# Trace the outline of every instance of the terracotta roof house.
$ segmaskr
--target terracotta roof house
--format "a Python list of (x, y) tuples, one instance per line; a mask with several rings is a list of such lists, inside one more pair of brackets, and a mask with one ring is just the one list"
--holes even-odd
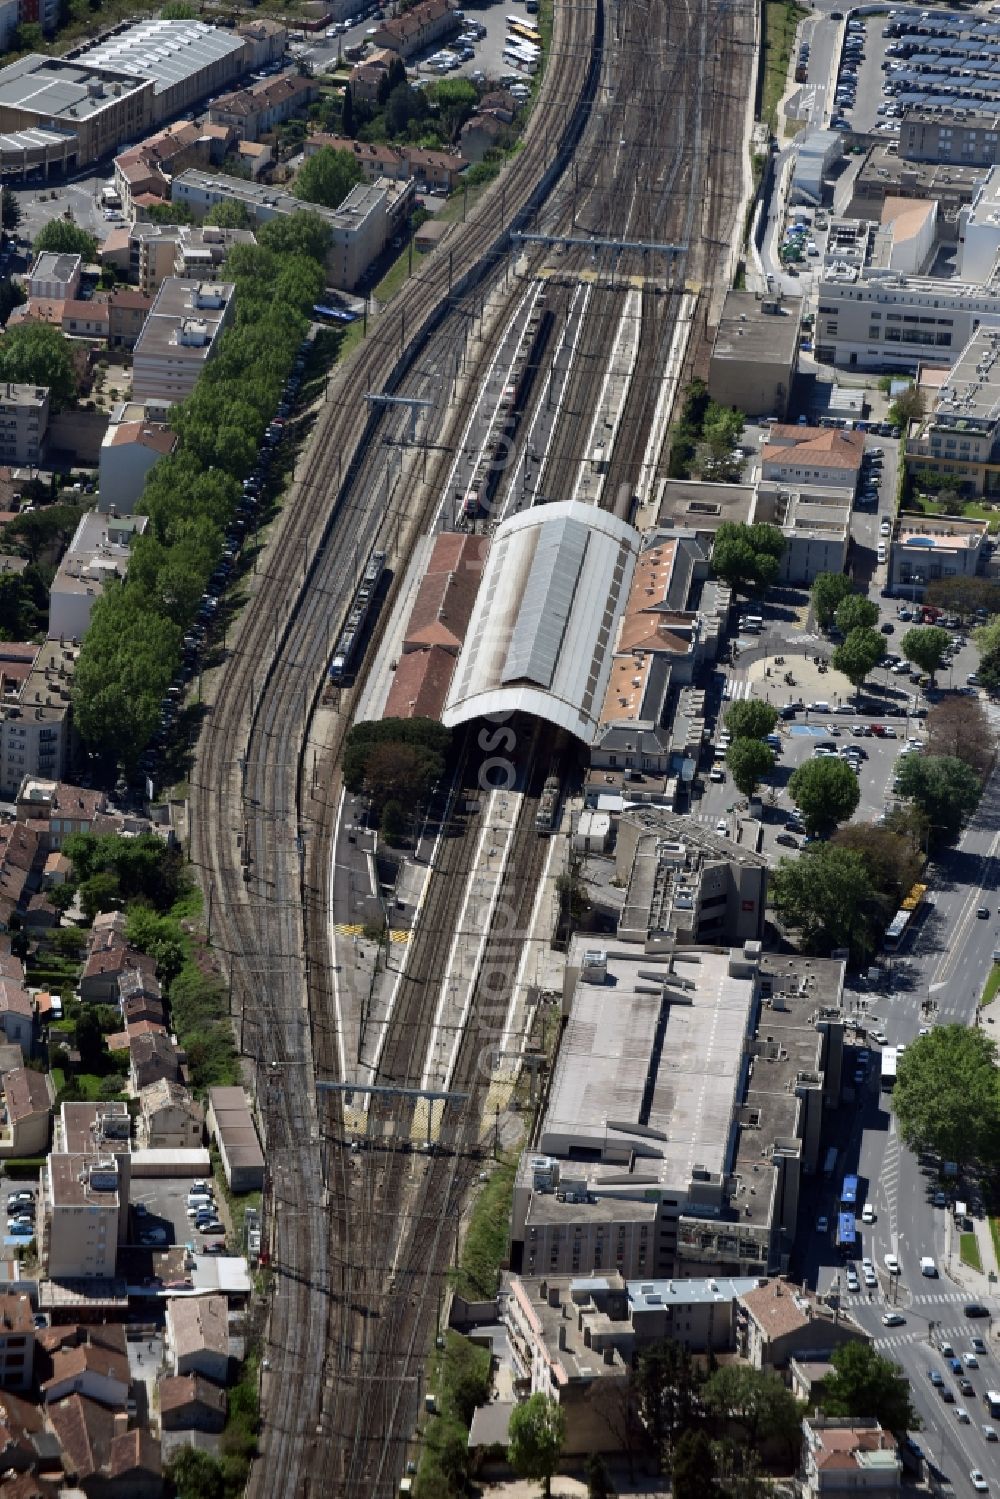
[(458, 30), (459, 21), (446, 0), (424, 0), (399, 17), (385, 21), (379, 26), (372, 40), (376, 48), (387, 48), (405, 59), (423, 50), (440, 38)]
[(226, 1384), (229, 1368), (228, 1304), (224, 1296), (210, 1295), (205, 1297), (182, 1298), (172, 1297), (167, 1300), (166, 1315), (166, 1332), (174, 1373), (178, 1375), (200, 1374), (218, 1384)]
[(809, 1291), (776, 1277), (739, 1297), (736, 1310), (738, 1351), (754, 1368), (771, 1371), (785, 1368), (792, 1356), (804, 1361), (827, 1358), (833, 1349), (845, 1343), (866, 1340), (866, 1334), (845, 1312), (834, 1314)]
[(167, 1035), (154, 1032), (129, 1036), (130, 1075), (133, 1091), (137, 1093), (143, 1088), (164, 1078), (174, 1082), (182, 1082), (181, 1055)]
[(26, 988), (16, 980), (0, 978), (0, 1028), (7, 1040), (20, 1046), (25, 1056), (30, 1055), (34, 1040), (35, 1012), (33, 1002)]
[(139, 1096), (140, 1112), (138, 1124), (139, 1137), (143, 1146), (149, 1149), (188, 1149), (201, 1147), (204, 1131), (204, 1109), (183, 1086), (165, 1077), (141, 1089)]
[(124, 1408), (128, 1397), (130, 1378), (128, 1359), (126, 1355), (89, 1343), (74, 1347), (61, 1349), (52, 1356), (52, 1376), (41, 1385), (42, 1398), (48, 1405), (71, 1394), (79, 1394), (111, 1408)]
[(178, 1376), (163, 1375), (158, 1384), (159, 1406), (162, 1426), (165, 1431), (175, 1431), (188, 1429), (219, 1433), (225, 1425), (227, 1406), (226, 1391), (198, 1374)]
[(858, 1493), (894, 1496), (900, 1489), (901, 1465), (896, 1439), (873, 1418), (821, 1418), (817, 1416), (803, 1419), (803, 1494), (816, 1499), (825, 1494)]
[(437, 538), (415, 596), (403, 638), (402, 651), (383, 716), (419, 716), (440, 717), (456, 660), (467, 631), (482, 575), (489, 540), (483, 536), (461, 533), (443, 533)]
[(116, 1003), (119, 993), (119, 983), (122, 976), (133, 968), (154, 977), (156, 967), (154, 959), (130, 946), (117, 931), (98, 933), (95, 929), (79, 986), (81, 998), (93, 1003)]
[(865, 441), (864, 434), (832, 428), (774, 424), (761, 453), (763, 479), (803, 485), (833, 485), (855, 488), (860, 471)]
[(49, 1144), (54, 1088), (49, 1074), (21, 1067), (0, 1074), (0, 1095), (3, 1107), (0, 1111), (0, 1157), (22, 1157), (44, 1154)]

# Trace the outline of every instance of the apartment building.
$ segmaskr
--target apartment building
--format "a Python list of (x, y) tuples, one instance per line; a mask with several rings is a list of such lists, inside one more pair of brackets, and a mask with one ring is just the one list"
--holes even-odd
[(859, 1495), (893, 1496), (900, 1493), (902, 1467), (896, 1438), (873, 1418), (832, 1418), (813, 1415), (803, 1419), (803, 1457), (800, 1489), (804, 1499), (822, 1499), (826, 1496)]
[(894, 522), (889, 545), (887, 585), (890, 593), (912, 600), (922, 599), (928, 583), (936, 579), (954, 577), (973, 577), (986, 569), (988, 521), (943, 515), (929, 515), (901, 512)]
[(905, 110), (899, 129), (899, 155), (910, 161), (983, 168), (1000, 163), (1000, 117), (994, 112), (962, 111), (956, 114), (942, 107), (926, 109), (917, 107)]
[(123, 581), (127, 575), (132, 541), (146, 530), (149, 517), (140, 515), (116, 516), (96, 510), (83, 515), (62, 559), (50, 589), (48, 634), (50, 639), (82, 639), (88, 628), (94, 604), (102, 595), (109, 581)]
[(115, 420), (114, 415), (102, 441), (100, 453), (98, 511), (105, 514), (113, 512), (118, 516), (130, 516), (142, 493), (149, 472), (164, 457), (173, 452), (179, 438), (166, 423), (146, 420)]
[(51, 1127), (51, 1113), (54, 1101), (54, 1089), (50, 1074), (19, 1067), (0, 1074), (0, 1157), (24, 1158), (44, 1154), (48, 1147)]
[(982, 327), (975, 331), (937, 392), (932, 407), (906, 437), (905, 456), (906, 469), (913, 474), (948, 474), (960, 480), (965, 494), (988, 495), (1000, 492), (1000, 328)]
[(0, 794), (13, 799), (25, 775), (62, 780), (66, 777), (72, 746), (72, 721), (70, 689), (80, 643), (50, 638), (35, 654), (30, 669), (20, 682), (12, 681), (0, 705)]
[(227, 126), (238, 140), (253, 142), (296, 114), (302, 113), (318, 95), (318, 85), (309, 77), (293, 72), (287, 72), (277, 77), (265, 78), (246, 88), (217, 98), (210, 107), (209, 118), (213, 124)]
[(14, 466), (37, 466), (42, 463), (49, 415), (49, 388), (24, 384), (0, 383), (0, 462)]
[(189, 396), (203, 369), (216, 350), (221, 336), (233, 313), (234, 285), (225, 282), (193, 283), (171, 276), (161, 284), (134, 352), (132, 393), (134, 399), (180, 401)]
[(456, 13), (445, 0), (424, 0), (400, 16), (383, 22), (376, 31), (372, 39), (375, 47), (388, 49), (404, 59), (408, 59), (458, 30), (459, 21)]
[(121, 153), (114, 160), (114, 185), (120, 196), (123, 212), (127, 218), (132, 219), (136, 198), (151, 196), (169, 202), (171, 178), (187, 167), (207, 165), (210, 158), (210, 143), (202, 128), (189, 120), (179, 120)]
[(34, 1313), (29, 1295), (7, 1293), (0, 1296), (0, 1390), (9, 1391), (27, 1390), (31, 1388), (33, 1378), (35, 1343)]
[(885, 200), (897, 196), (934, 202), (937, 206), (939, 223), (951, 230), (961, 207), (971, 201), (981, 180), (982, 168), (955, 164), (942, 165), (905, 159), (895, 143), (881, 142), (870, 147), (852, 184), (850, 200), (845, 207), (845, 217), (854, 220), (880, 222)]
[(47, 1158), (44, 1174), (44, 1193), (48, 1224), (46, 1238), (48, 1276), (52, 1279), (111, 1278), (115, 1275), (120, 1218), (127, 1215), (127, 1188), (115, 1156), (102, 1157), (93, 1153), (61, 1153), (53, 1151)]
[(761, 480), (757, 484), (753, 515), (754, 522), (772, 523), (781, 530), (786, 542), (775, 581), (797, 587), (808, 587), (821, 572), (845, 572), (849, 553), (853, 490), (849, 487)]
[(332, 238), (328, 259), (334, 284), (345, 290), (354, 290), (408, 215), (414, 194), (413, 181), (397, 182), (381, 178), (373, 183), (356, 185), (336, 211), (331, 222)]

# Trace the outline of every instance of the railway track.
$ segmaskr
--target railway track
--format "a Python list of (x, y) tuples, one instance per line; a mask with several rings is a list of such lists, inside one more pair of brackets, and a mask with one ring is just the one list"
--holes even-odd
[[(335, 1442), (325, 1417), (331, 1388), (344, 1376), (342, 1342), (333, 1312), (334, 1243), (327, 1211), (325, 1120), (338, 1111), (318, 1108), (313, 1077), (336, 1075), (336, 1056), (328, 1026), (313, 1027), (314, 1015), (328, 1013), (329, 983), (320, 946), (306, 937), (323, 919), (321, 881), (302, 879), (326, 834), (309, 812), (330, 812), (302, 795), (303, 745), (329, 652), (331, 635), (355, 584), (350, 558), (367, 556), (383, 517), (370, 454), (401, 435), (401, 419), (361, 405), (359, 391), (396, 391), (407, 372), (430, 360), (429, 377), (442, 384), (428, 351), (434, 334), (458, 299), (476, 289), (503, 252), (509, 230), (539, 202), (564, 165), (585, 117), (603, 14), (595, 3), (557, 8), (550, 68), (521, 153), (445, 250), (431, 257), (331, 386), (329, 402), (289, 507), (295, 514), (275, 539), (254, 608), (243, 614), (227, 668), (220, 678), (191, 779), (191, 855), (213, 897), (217, 938), (241, 1012), (254, 1074), (269, 1171), (266, 1205), (273, 1224), (271, 1256), (273, 1275), (263, 1386), (262, 1462), (255, 1464), (250, 1489), (256, 1496), (358, 1492), (330, 1482)], [(386, 1472), (367, 1493), (387, 1492), (396, 1475)], [(372, 1414), (358, 1398), (354, 1406), (362, 1427)], [(342, 1150), (335, 1148), (334, 1177), (342, 1182)], [(462, 331), (448, 329), (447, 340), (457, 346)]]
[[(637, 5), (613, 12), (620, 35), (600, 53), (604, 11), (594, 4), (559, 6), (549, 71), (524, 149), (506, 179), (475, 209), (461, 232), (424, 266), (338, 377), (253, 610), (247, 610), (211, 710), (192, 781), (192, 852), (214, 894), (217, 929), (246, 1023), (268, 1155), (274, 1285), (269, 1322), (261, 1461), (250, 1482), (253, 1494), (391, 1494), (420, 1408), (420, 1367), (440, 1305), (453, 1225), (476, 1172), (481, 1113), (488, 1081), (482, 1050), (496, 1041), (489, 1008), (498, 998), (477, 993), (450, 1085), (470, 1096), (466, 1108), (445, 1118), (446, 1155), (423, 1157), (406, 1148), (413, 1117), (408, 1105), (366, 1115), (380, 1143), (353, 1151), (340, 1098), (314, 1092), (313, 1080), (338, 1074), (325, 926), (332, 802), (304, 774), (307, 733), (334, 633), (362, 562), (379, 535), (392, 494), (386, 460), (404, 434), (402, 416), (359, 409), (359, 391), (392, 391), (441, 398), (471, 320), (469, 303), (504, 256), (509, 228), (541, 221), (538, 211), (579, 136), (584, 167), (606, 161), (614, 140), (615, 167), (592, 173), (611, 225), (622, 222), (615, 203), (628, 191), (628, 224), (636, 223), (636, 175), (653, 118), (666, 121), (656, 75), (669, 43), (678, 53), (668, 74), (696, 93), (706, 75), (704, 45), (686, 44), (698, 31), (697, 13), (674, 0), (669, 15)], [(439, 963), (462, 883), (472, 834), (467, 820), (445, 840), (383, 1057), (382, 1077), (418, 1080), (427, 1039), (427, 977)], [(526, 924), (545, 846), (532, 830), (534, 784), (515, 834), (507, 896)], [(566, 229), (586, 205), (577, 182), (557, 193), (554, 222)], [(489, 946), (505, 984), (511, 984), (520, 947), (494, 933)], [(684, 209), (693, 225), (700, 181), (696, 161), (683, 168)], [(599, 72), (606, 87), (593, 126), (584, 127)], [(472, 397), (465, 393), (450, 414), (452, 431)], [(585, 257), (569, 251), (562, 264), (579, 272)], [(386, 1126), (395, 1147), (382, 1148)]]

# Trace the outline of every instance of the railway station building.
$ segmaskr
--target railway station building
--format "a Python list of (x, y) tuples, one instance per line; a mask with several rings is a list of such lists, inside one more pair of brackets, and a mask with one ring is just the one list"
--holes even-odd
[(525, 1275), (620, 1273), (628, 1278), (688, 1275), (765, 1275), (787, 1269), (804, 1177), (818, 1169), (823, 1110), (839, 1101), (843, 1046), (843, 962), (764, 953), (756, 941), (734, 947), (682, 946), (667, 935), (640, 943), (614, 942), (596, 950), (590, 937), (571, 947), (564, 997), (568, 1018), (536, 1147), (523, 1156), (515, 1183), (511, 1266)]

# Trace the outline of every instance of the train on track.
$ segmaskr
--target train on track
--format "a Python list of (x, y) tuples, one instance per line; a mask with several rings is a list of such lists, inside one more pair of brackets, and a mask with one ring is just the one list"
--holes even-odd
[(534, 821), (536, 832), (544, 837), (550, 835), (554, 827), (559, 805), (561, 790), (561, 781), (558, 773), (551, 773), (544, 783)]
[(508, 465), (516, 433), (525, 414), (536, 379), (545, 362), (545, 355), (555, 322), (553, 311), (540, 302), (533, 311), (526, 326), (508, 381), (499, 403), (471, 485), (465, 495), (463, 510), (466, 519), (472, 520), (491, 510), (501, 475)]
[(329, 669), (330, 680), (335, 683), (341, 683), (348, 674), (357, 655), (367, 622), (385, 570), (387, 555), (385, 551), (373, 550), (369, 557), (362, 580), (353, 598), (346, 621), (341, 631)]

